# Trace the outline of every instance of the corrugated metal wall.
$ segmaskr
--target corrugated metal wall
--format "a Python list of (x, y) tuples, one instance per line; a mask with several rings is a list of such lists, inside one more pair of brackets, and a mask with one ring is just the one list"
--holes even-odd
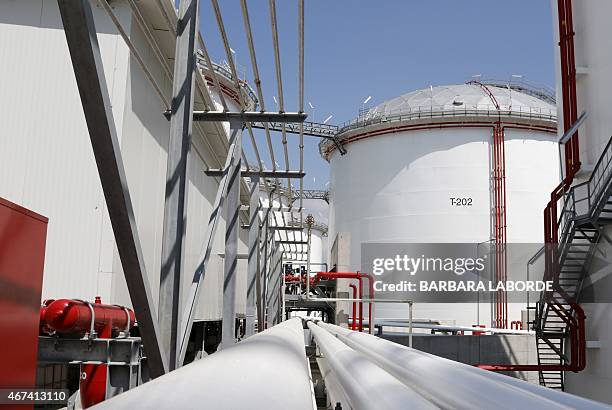
[[(49, 233), (45, 269), (43, 298), (72, 297), (91, 300), (99, 294), (106, 302), (131, 305), (103, 197), (58, 10), (55, 0), (0, 2), (0, 74), (3, 79), (3, 97), (0, 101), (3, 128), (0, 134), (0, 195), (49, 217)], [(164, 107), (103, 10), (93, 7), (105, 71), (141, 241), (142, 249), (156, 304), (158, 296), (166, 164), (169, 123), (162, 115)], [(194, 140), (189, 165), (188, 221), (185, 257), (185, 288), (190, 283), (204, 239), (205, 231), (218, 183), (203, 172), (213, 155), (202, 142), (203, 136), (194, 131)], [(216, 320), (221, 318), (221, 288), (223, 271), (222, 244), (224, 223), (219, 228), (196, 319)], [(114, 1), (113, 8), (160, 84), (170, 96), (171, 84), (162, 74), (161, 68), (136, 25), (125, 2)], [(246, 263), (240, 263), (238, 313), (244, 313)], [(241, 242), (239, 252), (246, 252), (246, 245)]]
[[(10, 1), (0, 3), (0, 74), (3, 79), (3, 96), (0, 100), (0, 108), (3, 126), (0, 136), (0, 195), (50, 218), (44, 280), (43, 297), (80, 297), (90, 299), (99, 294), (107, 301), (110, 297), (110, 274), (102, 274), (111, 270), (112, 250), (107, 239), (110, 232), (103, 227), (108, 221), (103, 197), (64, 35), (56, 2), (51, 0), (39, 1)], [(110, 22), (99, 9), (94, 9), (95, 15), (100, 32), (99, 39), (105, 69), (113, 103), (113, 113), (118, 124), (122, 124), (125, 89), (125, 77), (127, 70), (127, 48), (114, 33)], [(124, 8), (116, 8), (122, 24), (130, 25), (130, 19)]]

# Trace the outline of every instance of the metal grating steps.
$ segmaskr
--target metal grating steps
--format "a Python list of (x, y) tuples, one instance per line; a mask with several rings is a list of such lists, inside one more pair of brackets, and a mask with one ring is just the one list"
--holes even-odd
[[(612, 139), (611, 137), (588, 181), (574, 186), (564, 195), (563, 208), (559, 217), (559, 237), (557, 246), (558, 264), (557, 279), (558, 289), (552, 293), (552, 298), (546, 299), (543, 293), (536, 307), (536, 317), (533, 323), (536, 331), (538, 363), (562, 365), (568, 362), (564, 349), (564, 342), (570, 330), (564, 317), (570, 318), (575, 316), (570, 302), (578, 302), (583, 282), (588, 272), (595, 251), (601, 237), (601, 228), (612, 223), (612, 160)], [(555, 389), (564, 390), (564, 375), (562, 371), (547, 371), (539, 371), (540, 384)], [(577, 210), (584, 209), (582, 213)]]

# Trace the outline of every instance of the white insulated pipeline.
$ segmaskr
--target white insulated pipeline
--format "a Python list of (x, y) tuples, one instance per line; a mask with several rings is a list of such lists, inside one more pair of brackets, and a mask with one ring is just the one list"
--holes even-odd
[(319, 329), (323, 329), (351, 348), (367, 357), (390, 374), (431, 402), (444, 409), (476, 409), (480, 408), (511, 409), (528, 409), (535, 408), (542, 409), (612, 409), (610, 406), (536, 385), (520, 380), (436, 356), (381, 339), (369, 334), (351, 331), (334, 325), (318, 322)]
[(142, 409), (269, 409), (285, 410), (289, 409), (314, 410), (314, 404), (309, 373), (309, 366), (304, 347), (304, 335), (301, 318), (294, 318), (274, 326), (235, 345), (183, 367), (94, 406), (95, 409), (129, 410)]
[(327, 401), (332, 405), (331, 408), (335, 407), (336, 403), (349, 403), (349, 400), (347, 396), (337, 378), (329, 366), (329, 364), (325, 358), (317, 358), (317, 364), (322, 375), (324, 380), (325, 391), (327, 396)]
[(340, 385), (348, 399), (350, 408), (356, 410), (377, 410), (406, 408), (425, 409), (437, 409), (438, 407), (404, 384), (360, 353), (356, 352), (327, 331), (310, 321), (308, 325), (312, 332), (318, 347), (325, 357), (337, 381)]

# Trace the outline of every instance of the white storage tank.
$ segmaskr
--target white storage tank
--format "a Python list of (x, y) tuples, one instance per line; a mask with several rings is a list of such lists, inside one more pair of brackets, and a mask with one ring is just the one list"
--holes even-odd
[[(543, 241), (543, 211), (551, 191), (559, 182), (559, 166), (556, 130), (556, 110), (553, 93), (523, 83), (474, 82), (465, 84), (432, 87), (408, 93), (378, 105), (341, 127), (339, 137), (348, 152), (342, 156), (331, 142), (325, 140), (320, 146), (321, 155), (330, 162), (331, 176), (329, 238), (331, 244), (339, 233), (350, 233), (350, 269), (368, 272), (368, 267), (361, 267), (361, 244), (372, 242), (409, 243), (482, 243), (494, 238), (492, 163), (493, 126), (499, 120), (505, 132), (505, 154), (507, 213), (507, 242), (539, 243)], [(490, 325), (490, 309), (483, 308), (478, 313), (476, 304), (465, 305), (424, 303), (415, 305), (415, 318), (437, 320), (444, 324), (470, 325), (478, 323)], [(377, 319), (407, 317), (407, 306), (399, 304), (377, 304), (375, 315)], [(514, 312), (510, 309), (509, 321), (520, 320), (520, 306)], [(452, 202), (452, 198), (461, 198), (461, 207)]]

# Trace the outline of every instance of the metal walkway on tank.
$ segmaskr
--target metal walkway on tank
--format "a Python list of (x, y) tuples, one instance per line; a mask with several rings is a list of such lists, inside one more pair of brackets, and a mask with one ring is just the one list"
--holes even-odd
[[(535, 307), (536, 315), (533, 323), (537, 336), (538, 365), (568, 365), (583, 366), (585, 362), (584, 314), (579, 306), (580, 295), (605, 226), (612, 224), (612, 137), (604, 150), (588, 181), (575, 185), (565, 194), (564, 203), (559, 219), (558, 245), (553, 249), (555, 266), (552, 270), (553, 276), (545, 279), (554, 281), (556, 286), (552, 294), (542, 293)], [(539, 374), (540, 384), (555, 389), (564, 390), (564, 372), (560, 370), (540, 370)], [(569, 341), (570, 358), (566, 354)]]

